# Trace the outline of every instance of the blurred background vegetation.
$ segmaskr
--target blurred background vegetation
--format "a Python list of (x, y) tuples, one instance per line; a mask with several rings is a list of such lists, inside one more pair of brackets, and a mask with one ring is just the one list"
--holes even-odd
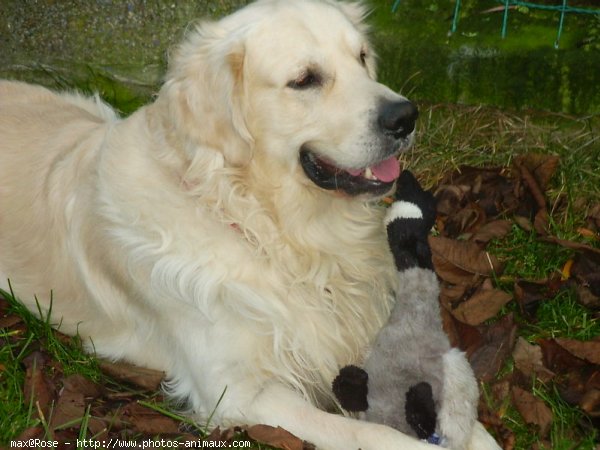
[[(450, 34), (455, 6), (455, 0), (401, 0), (396, 12), (392, 12), (393, 0), (369, 0), (373, 10), (370, 20), (373, 25), (373, 37), (381, 59), (380, 80), (417, 100), (490, 105), (518, 109), (529, 108), (566, 113), (585, 114), (600, 112), (600, 14), (566, 14), (559, 49), (554, 48), (560, 15), (555, 12), (511, 6), (506, 39), (500, 37), (503, 12), (501, 3), (495, 0), (466, 0), (461, 2), (460, 18), (456, 32)], [(185, 0), (129, 0), (115, 1), (3, 0), (0, 18), (0, 77), (21, 79), (53, 86), (100, 92), (102, 96), (125, 112), (129, 112), (148, 100), (159, 84), (166, 65), (168, 50), (179, 39), (190, 22), (200, 17), (219, 17), (245, 4), (249, 0), (220, 0), (192, 2)], [(570, 0), (569, 5), (591, 8), (600, 7), (596, 0)], [(536, 0), (541, 4), (558, 4), (559, 0)]]

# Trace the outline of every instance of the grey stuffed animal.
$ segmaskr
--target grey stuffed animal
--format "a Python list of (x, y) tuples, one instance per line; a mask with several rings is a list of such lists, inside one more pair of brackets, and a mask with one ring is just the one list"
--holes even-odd
[(365, 362), (363, 369), (353, 366), (345, 366), (333, 383), (333, 390), (342, 407), (348, 411), (361, 412), (362, 419), (387, 425), (431, 443), (457, 450), (466, 449), (477, 417), (478, 387), (470, 366), (463, 353), (451, 347), (442, 326), (438, 299), (439, 284), (433, 268), (427, 237), (435, 219), (435, 200), (431, 194), (423, 190), (410, 172), (404, 171), (399, 179), (394, 203), (389, 208), (385, 221), (390, 247), (394, 257), (399, 279), (396, 301), (388, 322), (379, 333)]

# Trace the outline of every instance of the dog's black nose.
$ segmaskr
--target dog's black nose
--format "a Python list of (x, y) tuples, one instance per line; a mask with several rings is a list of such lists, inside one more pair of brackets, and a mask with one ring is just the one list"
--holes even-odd
[(415, 129), (415, 122), (418, 116), (418, 109), (414, 104), (406, 100), (391, 102), (386, 100), (380, 107), (378, 121), (381, 128), (386, 134), (391, 134), (395, 139), (405, 138)]

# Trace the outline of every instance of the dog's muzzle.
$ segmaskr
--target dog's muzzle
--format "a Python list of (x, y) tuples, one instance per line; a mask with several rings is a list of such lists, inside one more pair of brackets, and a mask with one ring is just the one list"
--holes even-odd
[(333, 162), (319, 155), (307, 145), (302, 146), (299, 157), (301, 165), (307, 177), (316, 185), (327, 190), (341, 191), (352, 196), (364, 194), (375, 196), (383, 195), (391, 190), (395, 181), (399, 177), (401, 170), (397, 156), (400, 151), (409, 147), (416, 120), (418, 116), (418, 110), (415, 105), (406, 100), (398, 101), (391, 101), (383, 100), (379, 105), (377, 117), (377, 124), (378, 130), (385, 140), (393, 144), (387, 155), (367, 167), (356, 169), (347, 169), (339, 167)]

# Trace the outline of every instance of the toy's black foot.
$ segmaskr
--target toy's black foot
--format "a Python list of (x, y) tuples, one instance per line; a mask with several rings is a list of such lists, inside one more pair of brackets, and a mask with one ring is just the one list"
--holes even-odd
[(344, 409), (351, 412), (367, 411), (368, 407), (367, 394), (368, 396), (368, 375), (366, 371), (354, 365), (349, 365), (340, 369), (339, 375), (333, 380), (332, 389), (334, 394)]
[(406, 398), (405, 409), (407, 422), (416, 433), (420, 439), (429, 439), (434, 435), (437, 418), (431, 385), (425, 382), (421, 382), (411, 387), (406, 394)]

